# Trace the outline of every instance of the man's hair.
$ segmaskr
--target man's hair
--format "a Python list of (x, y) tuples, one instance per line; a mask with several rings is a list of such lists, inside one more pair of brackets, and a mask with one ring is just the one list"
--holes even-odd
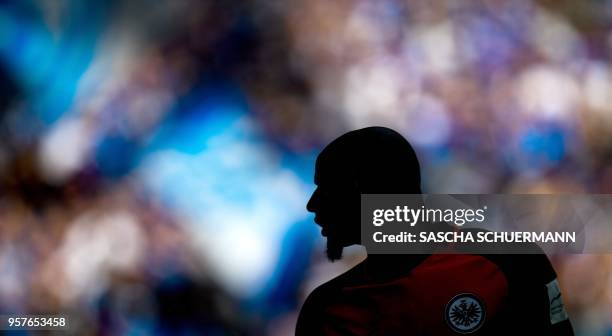
[(317, 160), (317, 170), (322, 169), (332, 176), (342, 176), (345, 180), (355, 182), (360, 193), (390, 193), (421, 194), (421, 180), (419, 163), (415, 151), (406, 139), (396, 131), (385, 127), (368, 127), (346, 133), (333, 141), (322, 151)]

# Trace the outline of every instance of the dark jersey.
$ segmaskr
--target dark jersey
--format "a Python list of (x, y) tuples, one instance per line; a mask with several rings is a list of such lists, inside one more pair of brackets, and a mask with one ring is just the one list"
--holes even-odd
[(415, 262), (407, 266), (402, 275), (389, 279), (377, 280), (366, 260), (346, 273), (314, 290), (303, 305), (297, 324), (296, 335), (456, 335), (460, 334), (481, 335), (573, 335), (572, 327), (565, 311), (555, 273), (546, 255), (491, 255), (435, 254), (427, 256), (412, 256)]

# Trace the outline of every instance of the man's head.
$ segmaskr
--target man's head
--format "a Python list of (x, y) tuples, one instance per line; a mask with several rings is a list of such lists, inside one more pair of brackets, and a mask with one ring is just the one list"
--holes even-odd
[(318, 156), (315, 169), (315, 183), (317, 187), (307, 205), (308, 211), (315, 213), (315, 222), (322, 227), (322, 234), (327, 237), (327, 253), (330, 260), (340, 259), (344, 247), (360, 243), (360, 194), (421, 194), (419, 161), (412, 147), (405, 138), (395, 131), (384, 127), (369, 127), (346, 133), (330, 143)]

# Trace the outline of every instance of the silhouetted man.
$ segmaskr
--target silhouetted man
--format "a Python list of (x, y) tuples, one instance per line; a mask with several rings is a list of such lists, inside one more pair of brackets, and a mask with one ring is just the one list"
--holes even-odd
[[(563, 306), (555, 273), (546, 255), (500, 255), (433, 254), (429, 255), (370, 255), (362, 262), (347, 272), (315, 289), (308, 297), (301, 310), (295, 335), (455, 335), (460, 334), (483, 335), (573, 335), (572, 327)], [(360, 194), (420, 194), (420, 169), (416, 154), (406, 139), (391, 129), (380, 127), (370, 127), (347, 133), (330, 143), (320, 154), (316, 161), (315, 178), (316, 189), (307, 205), (309, 211), (315, 213), (315, 222), (322, 227), (322, 235), (327, 237), (327, 254), (331, 262), (340, 258), (344, 247), (360, 243)]]

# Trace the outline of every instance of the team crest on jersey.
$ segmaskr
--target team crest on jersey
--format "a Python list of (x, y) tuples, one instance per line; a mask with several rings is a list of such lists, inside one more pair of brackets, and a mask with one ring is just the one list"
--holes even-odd
[(463, 293), (455, 296), (447, 303), (445, 311), (445, 318), (448, 325), (454, 332), (465, 334), (472, 333), (478, 330), (484, 323), (486, 314), (485, 306), (483, 301), (475, 295), (471, 293)]

